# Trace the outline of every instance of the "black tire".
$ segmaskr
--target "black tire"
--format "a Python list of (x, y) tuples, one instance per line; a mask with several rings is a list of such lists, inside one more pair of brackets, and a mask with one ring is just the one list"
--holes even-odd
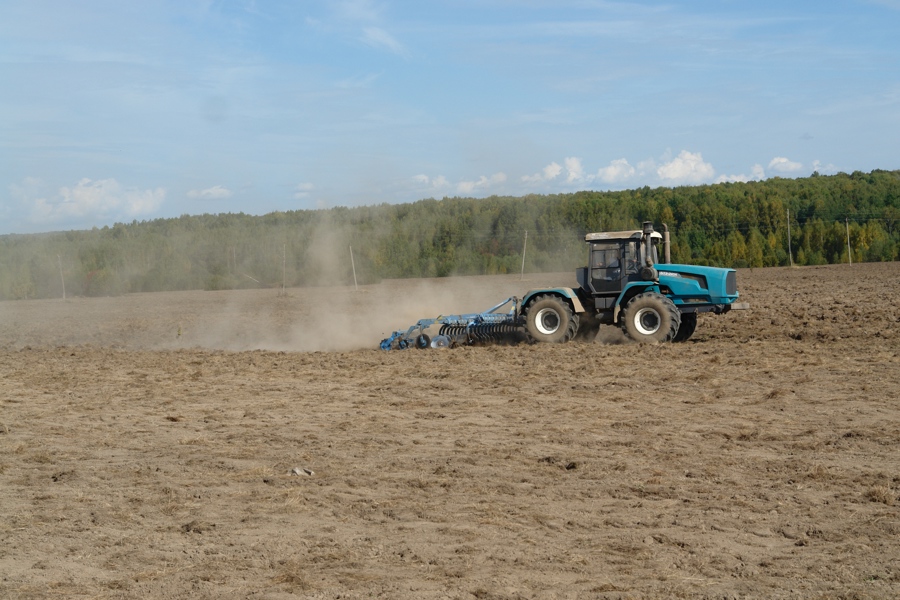
[(599, 332), (601, 323), (596, 317), (586, 313), (581, 316), (576, 336), (573, 338), (577, 341), (588, 343), (593, 343), (595, 340)]
[(673, 340), (681, 324), (681, 315), (677, 308), (669, 298), (654, 292), (646, 292), (636, 296), (630, 300), (625, 308), (622, 319), (622, 327), (626, 335), (635, 341), (644, 343), (669, 342)]
[(675, 336), (672, 342), (685, 342), (692, 336), (696, 329), (698, 318), (697, 313), (681, 313), (681, 323)]
[(566, 302), (558, 296), (542, 295), (535, 298), (526, 308), (526, 331), (530, 341), (548, 343), (564, 343), (575, 337), (578, 329), (578, 318)]
[(431, 342), (431, 338), (426, 334), (423, 333), (415, 338), (415, 347), (418, 349), (426, 349), (430, 347)]

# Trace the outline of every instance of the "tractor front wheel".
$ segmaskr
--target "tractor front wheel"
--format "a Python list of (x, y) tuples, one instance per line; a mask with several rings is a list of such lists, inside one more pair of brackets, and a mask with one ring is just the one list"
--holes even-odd
[(660, 294), (653, 292), (647, 292), (636, 296), (625, 306), (622, 325), (627, 336), (636, 341), (645, 343), (662, 342), (671, 342), (675, 337), (681, 324), (680, 312), (670, 299)]
[(526, 331), (531, 341), (550, 343), (560, 343), (569, 341), (574, 337), (578, 329), (578, 318), (566, 302), (557, 296), (543, 295), (538, 297), (526, 306)]

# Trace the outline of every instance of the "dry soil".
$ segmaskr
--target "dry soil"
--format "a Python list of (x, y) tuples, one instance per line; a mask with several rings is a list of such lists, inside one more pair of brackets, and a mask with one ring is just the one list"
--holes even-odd
[(368, 287), (147, 294), (108, 298), (0, 303), (0, 598), (279, 598), (516, 599), (549, 598), (891, 598), (900, 596), (900, 263), (739, 271), (739, 288), (752, 310), (702, 318), (688, 343), (652, 346), (628, 343), (616, 329), (605, 328), (595, 342), (382, 352), (376, 344), (392, 330), (441, 313), (482, 311), (506, 297), (546, 284), (572, 283), (571, 275), (390, 281)]

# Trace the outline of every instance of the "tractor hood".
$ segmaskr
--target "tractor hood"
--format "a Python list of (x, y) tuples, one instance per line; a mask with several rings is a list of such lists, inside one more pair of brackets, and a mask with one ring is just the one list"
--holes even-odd
[(736, 271), (732, 269), (693, 265), (671, 264), (657, 264), (660, 285), (670, 288), (676, 299), (676, 304), (733, 304), (739, 297), (736, 281)]

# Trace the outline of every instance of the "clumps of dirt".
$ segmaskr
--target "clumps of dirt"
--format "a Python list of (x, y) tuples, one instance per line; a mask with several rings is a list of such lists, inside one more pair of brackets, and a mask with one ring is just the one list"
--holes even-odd
[(888, 506), (894, 506), (897, 500), (897, 493), (889, 485), (876, 485), (870, 489), (865, 493), (865, 497), (870, 501), (884, 504)]
[[(900, 507), (896, 449), (900, 436), (900, 337), (896, 333), (900, 264), (740, 271), (739, 288), (752, 310), (700, 317), (696, 334), (684, 344), (640, 346), (609, 326), (594, 343), (471, 347), (383, 352), (376, 349), (381, 335), (427, 315), (482, 310), (520, 289), (552, 284), (509, 277), (382, 283), (391, 293), (331, 288), (302, 290), (172, 294), (63, 302), (6, 303), (0, 316), (0, 597), (282, 598), (599, 598), (900, 597)], [(333, 321), (351, 325), (345, 338)]]

